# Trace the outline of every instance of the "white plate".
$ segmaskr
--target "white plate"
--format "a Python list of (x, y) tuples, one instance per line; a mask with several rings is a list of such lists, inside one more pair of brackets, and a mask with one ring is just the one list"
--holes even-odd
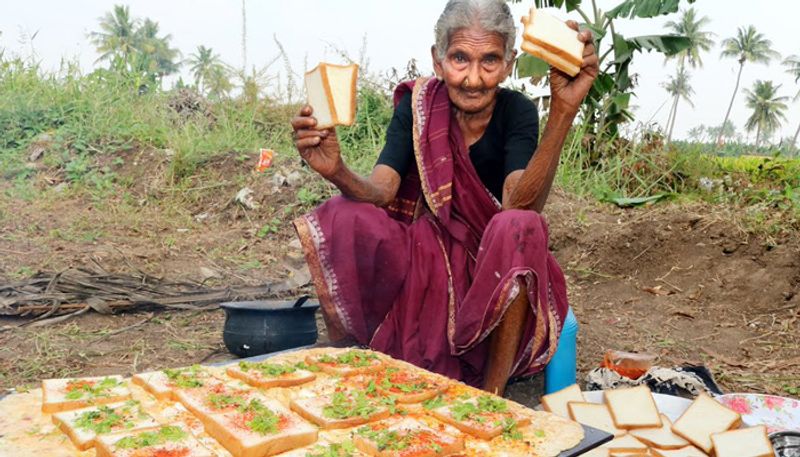
[[(673, 422), (677, 420), (689, 406), (692, 402), (691, 400), (675, 396), (653, 393), (654, 400), (660, 412), (665, 415)], [(583, 391), (586, 401), (594, 403), (603, 403), (603, 391)]]

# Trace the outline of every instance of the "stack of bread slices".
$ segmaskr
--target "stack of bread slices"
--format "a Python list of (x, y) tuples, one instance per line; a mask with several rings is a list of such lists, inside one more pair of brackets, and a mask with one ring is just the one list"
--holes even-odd
[(773, 457), (773, 449), (764, 426), (740, 429), (741, 419), (739, 414), (727, 408), (707, 395), (701, 393), (675, 423), (658, 411), (653, 395), (646, 386), (603, 391), (604, 404), (587, 402), (578, 386), (573, 384), (565, 389), (542, 397), (542, 406), (545, 410), (615, 435), (613, 440), (586, 454), (587, 457), (647, 456), (664, 457)]

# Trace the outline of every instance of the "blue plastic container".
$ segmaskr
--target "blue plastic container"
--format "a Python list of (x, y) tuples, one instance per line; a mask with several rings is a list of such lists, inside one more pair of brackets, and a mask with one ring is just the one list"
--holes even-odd
[(545, 368), (545, 394), (556, 392), (572, 384), (576, 383), (576, 363), (577, 357), (576, 352), (577, 340), (577, 336), (579, 325), (571, 308), (570, 307), (564, 323), (556, 352)]

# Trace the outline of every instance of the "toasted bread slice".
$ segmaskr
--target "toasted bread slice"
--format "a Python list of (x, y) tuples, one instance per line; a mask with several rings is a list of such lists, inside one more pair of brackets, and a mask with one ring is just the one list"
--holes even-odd
[(319, 367), (321, 370), (329, 374), (341, 376), (349, 376), (377, 371), (384, 367), (384, 363), (382, 358), (373, 352), (355, 349), (342, 351), (334, 353), (306, 357), (306, 363), (310, 365)]
[(53, 413), (72, 410), (97, 405), (121, 402), (130, 398), (131, 394), (125, 382), (121, 376), (115, 375), (114, 376), (67, 379), (47, 379), (42, 381), (42, 392), (43, 398), (42, 413)]
[(235, 457), (259, 457), (273, 455), (312, 444), (317, 440), (318, 429), (307, 422), (275, 400), (259, 394), (252, 394), (247, 402), (232, 408), (227, 408), (223, 411), (205, 416), (198, 416), (204, 425), (206, 432), (215, 439)]
[(300, 448), (280, 454), (278, 457), (298, 457), (321, 456), (345, 456), (352, 455), (356, 450), (354, 445), (351, 441), (347, 441), (340, 443), (332, 443), (323, 439), (321, 439), (311, 445)]
[(606, 405), (584, 402), (567, 402), (570, 418), (580, 423), (602, 430), (615, 436), (621, 436), (626, 432), (616, 427), (608, 409)]
[(652, 454), (657, 457), (708, 457), (708, 455), (700, 450), (693, 446), (690, 445), (685, 447), (678, 449), (667, 450), (655, 448), (651, 448)]
[(356, 448), (364, 454), (377, 457), (430, 457), (447, 456), (458, 453), (464, 450), (464, 440), (462, 435), (454, 436), (431, 428), (417, 420), (408, 418), (392, 424), (388, 424), (384, 422), (369, 424), (359, 428), (355, 432), (353, 439)]
[(614, 421), (616, 427), (625, 429), (661, 427), (662, 423), (660, 415), (651, 392), (647, 386), (641, 385), (636, 387), (604, 391), (604, 400)]
[(773, 447), (767, 433), (766, 427), (762, 425), (743, 429), (733, 430), (721, 433), (711, 435), (715, 457), (774, 457), (774, 452)]
[(142, 409), (138, 401), (129, 400), (128, 402), (96, 406), (54, 414), (52, 418), (54, 424), (69, 437), (72, 442), (79, 450), (84, 451), (94, 447), (97, 436), (118, 432), (153, 427), (159, 425), (151, 416)]
[(706, 394), (700, 394), (673, 425), (672, 431), (684, 438), (706, 453), (710, 453), (712, 449), (711, 434), (720, 433), (734, 428), (742, 421), (739, 414), (727, 408)]
[(343, 66), (324, 63), (320, 63), (318, 66), (305, 74), (305, 83), (308, 100), (308, 104), (312, 106), (317, 122), (316, 129), (323, 129), (330, 128), (337, 125), (352, 125), (355, 119), (356, 108), (357, 104), (356, 97), (356, 86), (358, 70), (358, 66), (354, 64)]
[(193, 366), (159, 371), (148, 372), (132, 375), (131, 380), (134, 384), (138, 385), (160, 400), (165, 401), (169, 400), (174, 401), (178, 401), (174, 391), (181, 389), (201, 388), (207, 383), (215, 380), (213, 374), (206, 368), (194, 364)]
[(507, 429), (517, 427), (524, 427), (530, 423), (530, 418), (517, 413), (504, 399), (489, 395), (482, 395), (465, 400), (457, 400), (447, 405), (432, 409), (430, 413), (439, 420), (453, 426), (461, 431), (482, 439), (489, 440), (501, 435)]
[(624, 434), (624, 435), (617, 437), (611, 441), (600, 446), (609, 450), (611, 454), (627, 453), (632, 454), (642, 453), (646, 454), (648, 450), (648, 446), (634, 437), (628, 434)]
[(97, 437), (96, 457), (114, 457), (167, 456), (178, 455), (182, 457), (215, 457), (216, 455), (200, 444), (191, 433), (186, 425), (182, 423), (173, 423), (149, 429), (142, 429)]
[(358, 391), (346, 393), (342, 392), (310, 398), (294, 399), (289, 406), (301, 416), (325, 429), (338, 429), (352, 427), (370, 422), (384, 419), (390, 416), (390, 410), (386, 405), (381, 403), (380, 399), (367, 397), (363, 392)]
[(236, 365), (226, 368), (226, 373), (232, 377), (243, 381), (250, 385), (261, 388), (284, 387), (288, 387), (302, 384), (313, 381), (316, 377), (314, 373), (308, 370), (299, 368), (295, 365), (280, 363), (258, 362), (260, 363), (244, 362), (240, 362)]
[(661, 414), (662, 426), (657, 428), (652, 428), (632, 429), (628, 433), (650, 446), (662, 449), (678, 449), (688, 446), (689, 442), (671, 431), (672, 424), (668, 417)]
[(569, 411), (567, 405), (570, 402), (586, 402), (581, 390), (576, 383), (565, 388), (553, 393), (545, 395), (541, 397), (541, 403), (544, 410), (569, 419), (570, 417)]
[(377, 391), (386, 396), (393, 396), (400, 403), (418, 403), (432, 398), (443, 393), (447, 388), (446, 384), (422, 373), (414, 371), (403, 370), (393, 367), (389, 367), (375, 375), (375, 384)]

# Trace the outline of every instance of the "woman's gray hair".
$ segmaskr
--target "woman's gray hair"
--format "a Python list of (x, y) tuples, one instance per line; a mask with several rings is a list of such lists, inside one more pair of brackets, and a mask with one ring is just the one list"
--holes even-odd
[(457, 30), (477, 25), (489, 32), (501, 35), (505, 43), (505, 58), (508, 62), (513, 56), (516, 34), (516, 27), (510, 9), (505, 0), (449, 0), (438, 20), (435, 27), (435, 44), (437, 55), (441, 61), (445, 58), (451, 37)]

